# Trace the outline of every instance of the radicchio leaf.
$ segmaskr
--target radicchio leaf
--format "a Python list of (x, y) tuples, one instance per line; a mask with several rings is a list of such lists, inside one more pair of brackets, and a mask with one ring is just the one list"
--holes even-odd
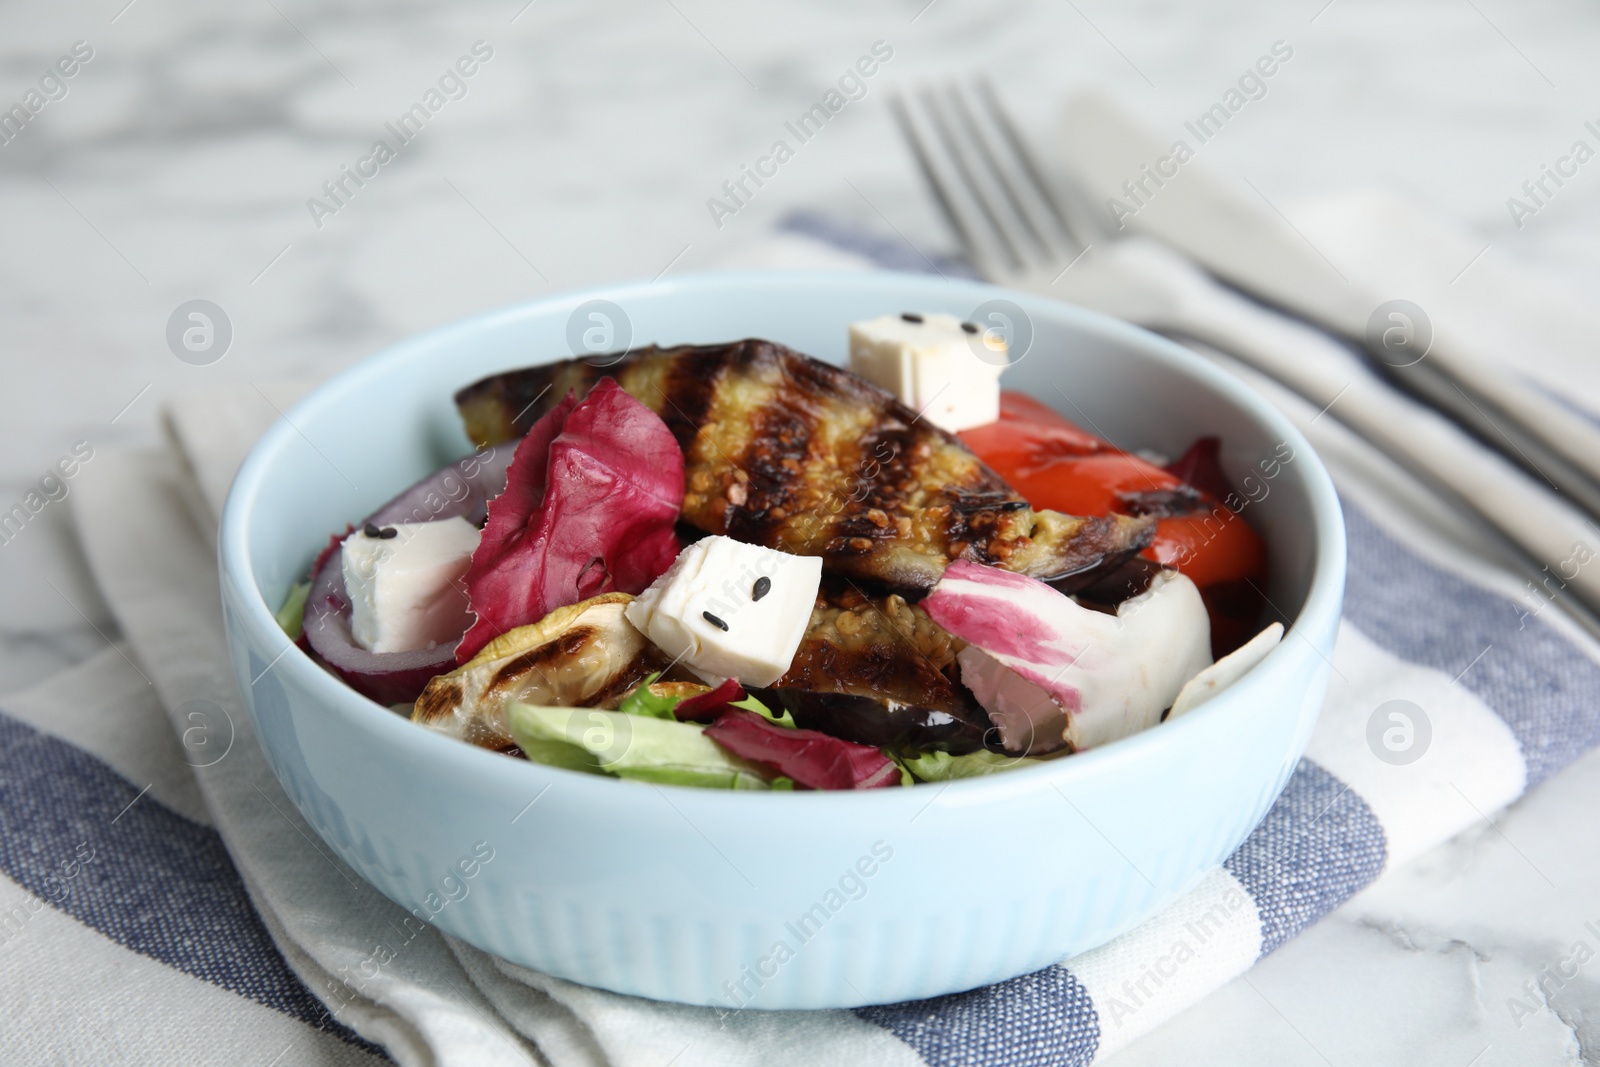
[(572, 392), (534, 425), (517, 449), (508, 474), (506, 491), (489, 504), (487, 526), (464, 579), (476, 620), (456, 649), (456, 661), (463, 664), (496, 635), (538, 621), (551, 611), (609, 591), (640, 593), (672, 564), (680, 548), (674, 529), (684, 492), (684, 457), (672, 433), (655, 413), (623, 391), (612, 378), (603, 378), (580, 403)]
[(1191, 486), (1209, 495), (1217, 502), (1225, 501), (1233, 495), (1232, 487), (1222, 470), (1220, 459), (1220, 437), (1206, 436), (1197, 439), (1181, 457), (1166, 466), (1164, 470)]
[(772, 773), (788, 778), (801, 788), (824, 790), (866, 789), (901, 785), (900, 768), (878, 750), (815, 731), (777, 726), (757, 713), (730, 709), (705, 729), (705, 735), (734, 755), (758, 765)]
[(714, 688), (687, 698), (678, 703), (673, 710), (674, 716), (680, 721), (694, 721), (709, 722), (727, 709), (730, 704), (746, 699), (747, 694), (742, 685), (735, 679), (727, 679)]

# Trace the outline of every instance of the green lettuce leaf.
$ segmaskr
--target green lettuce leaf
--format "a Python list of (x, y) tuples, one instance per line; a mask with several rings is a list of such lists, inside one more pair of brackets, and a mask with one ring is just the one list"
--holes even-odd
[(904, 755), (897, 761), (923, 782), (940, 782), (986, 775), (1018, 767), (1043, 762), (1032, 758), (1007, 756), (986, 750), (977, 751), (957, 756), (941, 750), (915, 755)]
[(904, 787), (917, 784), (917, 780), (911, 772), (904, 757), (892, 750), (886, 748), (879, 750), (883, 755), (896, 765), (900, 773), (900, 785)]
[[(624, 698), (617, 710), (626, 714), (676, 721), (673, 709), (687, 697), (655, 695), (647, 688), (661, 676), (658, 672), (649, 676)], [(758, 699), (747, 695), (743, 700), (730, 702), (729, 706), (755, 712), (777, 725), (796, 729), (796, 724), (791, 714), (785, 710), (778, 716)]]
[(530, 761), (552, 766), (604, 776), (605, 772), (601, 769), (597, 758), (580, 746), (561, 740), (539, 739), (530, 736), (519, 738), (519, 747)]
[(797, 728), (797, 724), (788, 710), (784, 709), (781, 716), (773, 713), (770, 709), (754, 696), (748, 696), (742, 701), (730, 702), (729, 706), (755, 712), (777, 725), (789, 728)]
[(733, 756), (704, 736), (702, 725), (599, 709), (547, 707), (513, 703), (507, 706), (512, 735), (525, 752), (553, 743), (575, 748), (593, 758), (598, 770), (621, 777), (660, 783), (714, 788), (769, 789), (769, 783), (756, 767)]
[(656, 672), (645, 679), (621, 702), (617, 710), (625, 714), (669, 720), (674, 720), (673, 710), (684, 698), (676, 696), (664, 696), (651, 693), (648, 687), (660, 677), (660, 672)]
[(312, 584), (308, 581), (294, 584), (290, 590), (283, 605), (276, 616), (276, 620), (291, 640), (298, 640), (302, 634), (304, 610)]

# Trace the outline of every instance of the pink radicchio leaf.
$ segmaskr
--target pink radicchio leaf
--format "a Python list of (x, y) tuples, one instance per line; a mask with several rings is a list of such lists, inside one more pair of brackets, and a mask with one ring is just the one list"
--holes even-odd
[(843, 790), (877, 788), (901, 785), (900, 769), (879, 750), (816, 731), (778, 726), (755, 712), (735, 708), (726, 712), (705, 729), (705, 735), (734, 755), (794, 781), (798, 787), (821, 790)]
[(683, 453), (664, 421), (608, 378), (601, 379), (581, 403), (571, 393), (532, 426), (512, 460), (505, 492), (489, 503), (487, 524), (464, 579), (476, 620), (456, 648), (456, 662), (465, 663), (495, 636), (538, 621), (551, 611), (609, 591), (640, 593), (670, 566), (681, 548), (674, 531), (684, 491)]
[(678, 721), (692, 721), (709, 722), (728, 709), (730, 704), (745, 699), (747, 694), (743, 686), (735, 679), (727, 679), (711, 690), (684, 699), (674, 707), (673, 712)]

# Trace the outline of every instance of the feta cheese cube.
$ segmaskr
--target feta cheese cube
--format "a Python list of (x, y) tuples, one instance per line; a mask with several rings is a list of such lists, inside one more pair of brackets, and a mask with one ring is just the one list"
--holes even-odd
[(888, 391), (938, 427), (953, 432), (991, 423), (999, 418), (1000, 377), (1008, 358), (1005, 341), (996, 334), (946, 314), (906, 314), (853, 323), (850, 327), (850, 370)]
[(372, 652), (387, 653), (427, 649), (458, 640), (472, 622), (463, 578), (480, 539), (480, 531), (462, 517), (422, 523), (401, 523), (385, 527), (380, 537), (357, 531), (342, 542), (341, 563), (346, 590), (352, 605), (352, 632), (357, 643)]
[(788, 671), (809, 622), (821, 578), (821, 558), (798, 556), (716, 535), (685, 547), (668, 570), (626, 607), (627, 618), (658, 646), (714, 686), (731, 677), (748, 686), (770, 686)]

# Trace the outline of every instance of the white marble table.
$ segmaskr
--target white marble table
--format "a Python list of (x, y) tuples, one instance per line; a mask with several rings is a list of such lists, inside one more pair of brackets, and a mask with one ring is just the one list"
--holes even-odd
[[(154, 435), (160, 397), (191, 384), (325, 374), (413, 331), (536, 293), (735, 261), (790, 210), (813, 208), (935, 252), (950, 246), (884, 108), (890, 87), (952, 74), (990, 72), (1030, 126), (1045, 131), (1065, 89), (1098, 83), (1174, 133), (1280, 39), (1295, 56), (1207, 152), (1212, 165), (1250, 180), (1275, 200), (1365, 184), (1401, 189), (1476, 228), (1495, 255), (1524, 257), (1581, 291), (1600, 285), (1600, 162), (1589, 162), (1517, 230), (1505, 203), (1600, 118), (1600, 11), (1572, 0), (1385, 3), (1357, 0), (1193, 4), (942, 0), (741, 4), (678, 0), (578, 4), (564, 0), (392, 4), (67, 0), (0, 10), (0, 109), (20, 102), (79, 40), (94, 51), (0, 151), (0, 510), (18, 501), (79, 440), (95, 448)], [(1600, 756), (1591, 756), (1543, 787), (1501, 822), (1392, 875), (1233, 985), (1140, 1041), (1116, 1062), (1558, 1064), (1600, 1057), (1600, 970), (1583, 970), (1518, 1027), (1504, 1001), (1580, 940), (1599, 946), (1600, 874), (1592, 812), (1600, 801)], [(0, 691), (10, 691), (89, 654), (114, 634), (73, 547), (67, 505), (52, 502), (0, 551)], [(855, 101), (719, 225), (706, 204), (878, 40), (894, 52)], [(177, 360), (164, 339), (169, 314), (197, 297), (220, 304), (235, 330), (227, 356), (202, 367)], [(482, 60), (407, 145), (385, 130), (480, 41)], [(369, 170), (335, 205), (322, 190), (344, 167)], [(362, 164), (379, 137), (398, 147), (392, 162)]]

